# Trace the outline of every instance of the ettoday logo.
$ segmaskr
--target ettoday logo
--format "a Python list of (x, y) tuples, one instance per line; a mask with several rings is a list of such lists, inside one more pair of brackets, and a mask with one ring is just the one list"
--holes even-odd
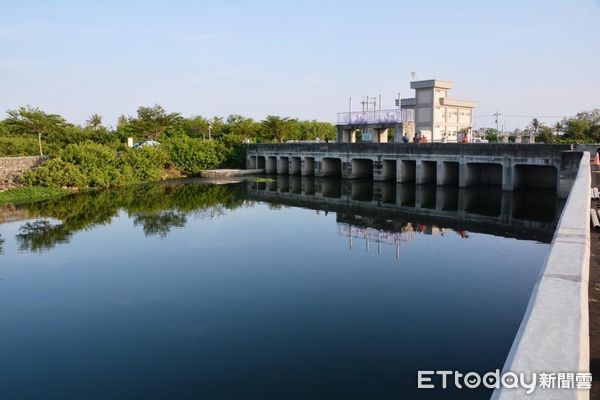
[(474, 389), (483, 386), (490, 389), (497, 389), (501, 388), (512, 389), (524, 389), (527, 395), (533, 393), (537, 388), (548, 389), (579, 389), (590, 390), (592, 379), (591, 373), (574, 373), (570, 372), (550, 373), (533, 373), (529, 375), (522, 373), (506, 372), (502, 374), (499, 369), (481, 375), (475, 372), (462, 373), (458, 371), (449, 371), (445, 370), (433, 371), (418, 371), (417, 378), (417, 384), (419, 389), (434, 389), (438, 388), (445, 389), (451, 384), (456, 388), (461, 389), (465, 388), (470, 389)]

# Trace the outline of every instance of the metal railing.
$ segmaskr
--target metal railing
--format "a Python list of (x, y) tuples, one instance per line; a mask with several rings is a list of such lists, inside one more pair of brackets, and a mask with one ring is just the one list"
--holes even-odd
[(397, 109), (391, 109), (389, 110), (375, 110), (371, 111), (343, 112), (337, 114), (337, 125), (363, 124), (391, 123), (410, 122), (414, 122), (414, 110), (408, 109), (399, 110)]

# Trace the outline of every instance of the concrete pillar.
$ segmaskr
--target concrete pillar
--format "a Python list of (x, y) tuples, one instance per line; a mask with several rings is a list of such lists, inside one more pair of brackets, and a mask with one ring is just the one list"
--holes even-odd
[(437, 163), (437, 168), (436, 175), (437, 185), (442, 186), (447, 185), (458, 184), (458, 180), (459, 170), (458, 162), (450, 162), (442, 161)]
[(351, 161), (342, 161), (341, 166), (341, 177), (344, 179), (352, 179), (352, 165)]
[(436, 186), (427, 185), (425, 186), (420, 186), (416, 188), (415, 195), (415, 204), (417, 208), (435, 209), (436, 205)]
[(301, 182), (302, 188), (302, 192), (306, 195), (314, 195), (315, 193), (315, 181), (314, 176), (305, 176), (307, 177), (303, 177)]
[(369, 202), (373, 200), (373, 182), (365, 180), (359, 181), (353, 181), (351, 184), (351, 198), (352, 200)]
[(436, 191), (436, 209), (440, 211), (445, 211), (454, 212), (458, 210), (458, 204), (459, 188), (456, 186), (437, 186)]
[(255, 155), (248, 155), (246, 158), (246, 168), (249, 169), (256, 169), (257, 162), (256, 157)]
[(396, 196), (397, 206), (404, 207), (415, 207), (415, 190), (416, 186), (412, 183), (401, 183), (396, 185)]
[(270, 174), (276, 174), (277, 172), (277, 157), (273, 156), (269, 156), (265, 157), (265, 173)]
[(266, 157), (262, 156), (256, 156), (256, 168), (259, 169), (263, 169), (263, 171), (266, 167)]
[(396, 181), (397, 166), (398, 160), (383, 160), (383, 174), (384, 180), (389, 181)]
[(300, 157), (291, 157), (290, 156), (289, 161), (288, 171), (290, 175), (300, 175), (301, 173), (301, 167), (302, 163)]
[(296, 176), (290, 176), (290, 192), (294, 194), (301, 194), (302, 190), (302, 180), (300, 177)]
[(515, 175), (514, 166), (510, 159), (506, 159), (502, 166), (502, 191), (513, 191), (515, 188), (515, 178), (514, 173)]
[(355, 143), (356, 141), (356, 133), (354, 129), (343, 129), (342, 134), (342, 141), (346, 143)]
[(388, 129), (373, 129), (373, 142), (376, 143), (387, 143), (388, 141)]
[(277, 191), (281, 193), (286, 193), (290, 191), (289, 178), (289, 177), (286, 173), (285, 175), (279, 176), (277, 179)]
[(351, 172), (350, 177), (351, 179), (364, 178), (374, 179), (374, 162), (370, 159), (356, 159), (351, 159)]
[(399, 183), (412, 182), (416, 182), (416, 161), (412, 160), (396, 160), (396, 181)]
[(501, 202), (501, 220), (505, 223), (510, 223), (512, 219), (513, 211), (513, 198), (514, 194), (507, 191), (502, 191)]
[(436, 183), (436, 173), (437, 168), (436, 161), (417, 161), (416, 166), (416, 184)]
[(303, 157), (301, 163), (301, 175), (304, 176), (313, 176), (315, 173), (315, 161), (314, 157)]
[(378, 181), (385, 181), (396, 180), (396, 160), (384, 160), (378, 161), (373, 162), (373, 180)]
[(315, 176), (323, 177), (332, 176), (341, 176), (342, 172), (341, 163), (341, 159), (335, 158), (324, 157), (319, 160), (315, 163)]
[(472, 181), (472, 177), (470, 174), (471, 172), (467, 163), (461, 162), (459, 165), (459, 187), (464, 188), (470, 185), (471, 181)]
[(383, 177), (383, 162), (381, 161), (373, 161), (372, 166), (372, 179), (379, 182), (384, 180)]
[(277, 174), (286, 174), (287, 176), (289, 169), (289, 158), (287, 157), (278, 157), (277, 161), (277, 165), (276, 170), (277, 168)]
[(322, 185), (321, 190), (323, 197), (332, 198), (340, 198), (342, 193), (341, 180), (328, 180), (330, 179), (321, 181)]

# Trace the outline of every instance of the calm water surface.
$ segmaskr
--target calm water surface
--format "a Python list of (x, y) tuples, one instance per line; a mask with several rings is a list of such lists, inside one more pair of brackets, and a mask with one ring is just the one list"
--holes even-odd
[(502, 367), (522, 317), (536, 277), (544, 261), (560, 207), (551, 193), (534, 197), (501, 193), (497, 187), (469, 191), (400, 185), (284, 178), (274, 182), (209, 185), (197, 182), (138, 187), (80, 195), (17, 208), (3, 207), (0, 229), (0, 393), (2, 399), (306, 399), (490, 398), (490, 391), (417, 391), (417, 370), (489, 371)]

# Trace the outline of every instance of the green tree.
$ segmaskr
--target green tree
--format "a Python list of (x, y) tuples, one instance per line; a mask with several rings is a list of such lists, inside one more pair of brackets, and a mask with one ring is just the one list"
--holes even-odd
[(10, 133), (20, 135), (27, 135), (36, 134), (38, 138), (38, 143), (40, 155), (43, 156), (42, 137), (51, 134), (64, 135), (67, 129), (72, 126), (62, 116), (55, 114), (49, 114), (35, 107), (28, 106), (13, 110), (7, 112), (8, 118), (3, 122)]
[(546, 126), (542, 126), (538, 128), (538, 139), (544, 143), (550, 144), (554, 142), (554, 137), (552, 128)]
[(205, 118), (201, 116), (195, 116), (183, 119), (182, 123), (183, 129), (186, 134), (191, 137), (197, 138), (202, 137), (204, 140), (208, 135), (208, 129), (209, 121)]
[(553, 127), (555, 131), (555, 135), (559, 136), (558, 135), (563, 131), (563, 124), (559, 121), (557, 121), (553, 126)]
[(222, 118), (214, 116), (211, 120), (208, 121), (208, 139), (218, 138), (223, 135), (223, 133), (225, 125)]
[(298, 121), (298, 139), (303, 140), (313, 140), (317, 138), (323, 139), (335, 140), (336, 134), (335, 126), (330, 123), (326, 122), (321, 122), (314, 120), (307, 121)]
[(294, 134), (294, 129), (297, 128), (297, 120), (288, 118), (288, 117), (283, 118), (276, 116), (269, 115), (266, 119), (262, 121), (262, 131), (265, 138), (269, 140), (273, 140), (282, 143), (286, 139)]
[(543, 124), (536, 118), (533, 118), (532, 122), (530, 124), (534, 134), (538, 134), (540, 128)]
[(139, 107), (137, 111), (137, 118), (130, 118), (129, 125), (129, 129), (135, 134), (140, 137), (144, 137), (148, 140), (158, 140), (163, 133), (170, 127), (174, 125), (181, 117), (179, 113), (167, 113), (162, 106), (156, 104), (151, 107)]
[(238, 137), (243, 141), (251, 141), (255, 140), (258, 135), (260, 131), (261, 127), (260, 123), (255, 122), (252, 118), (247, 118), (240, 115), (229, 115), (226, 120), (224, 130), (227, 135), (232, 135)]
[(600, 141), (600, 109), (593, 109), (595, 110), (578, 113), (575, 117), (563, 119), (562, 123), (564, 135), (567, 138), (573, 141), (582, 142), (595, 142)]
[(102, 128), (102, 117), (98, 114), (95, 113), (90, 116), (90, 118), (86, 121), (88, 126), (92, 128), (92, 130), (97, 131)]
[(117, 125), (117, 129), (124, 127), (129, 124), (129, 120), (127, 116), (122, 114), (118, 118)]

